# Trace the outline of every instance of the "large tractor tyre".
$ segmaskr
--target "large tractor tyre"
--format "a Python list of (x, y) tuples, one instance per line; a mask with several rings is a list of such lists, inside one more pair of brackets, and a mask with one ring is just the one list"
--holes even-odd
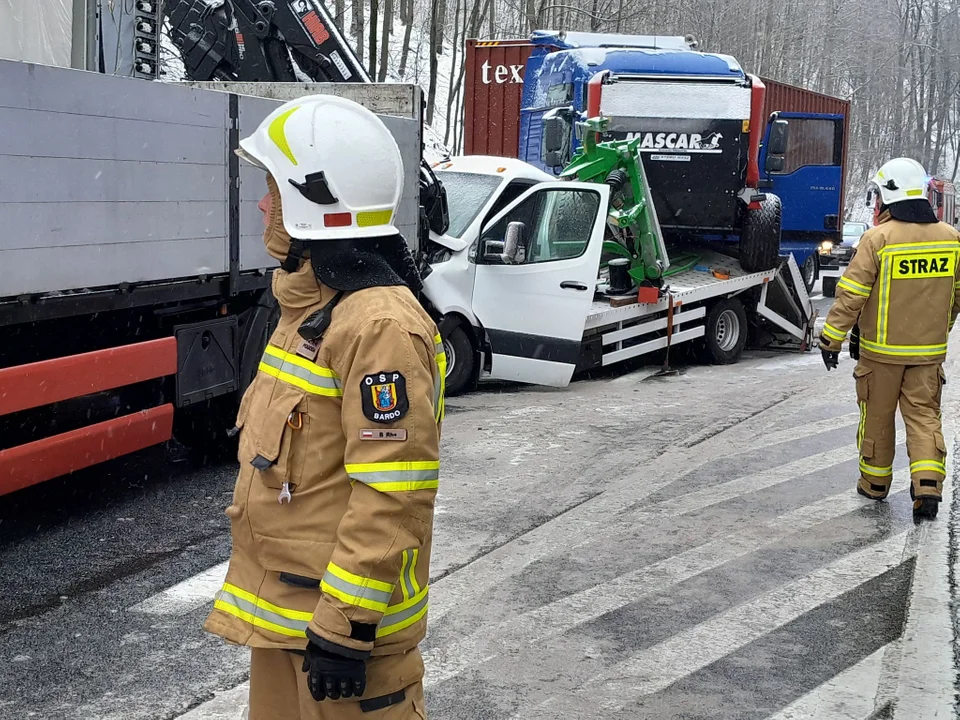
[(216, 397), (195, 406), (181, 409), (175, 414), (174, 436), (178, 441), (214, 460), (226, 459), (236, 454), (238, 437), (229, 435), (235, 423), (240, 400), (256, 375), (263, 352), (280, 319), (280, 308), (269, 287), (261, 295), (256, 305), (241, 314), (238, 320), (240, 335), (240, 354), (238, 386), (237, 392)]
[(838, 280), (839, 278), (835, 276), (828, 276), (823, 278), (822, 287), (822, 294), (826, 297), (835, 297)]
[(781, 231), (781, 201), (777, 196), (768, 194), (758, 210), (746, 210), (739, 243), (741, 266), (748, 272), (760, 272), (775, 268), (779, 262)]
[(805, 288), (808, 294), (811, 292), (819, 276), (820, 267), (818, 253), (815, 251), (808, 256), (800, 269)]
[(739, 361), (748, 337), (748, 329), (746, 313), (742, 303), (733, 297), (717, 300), (710, 308), (706, 316), (704, 342), (705, 358), (714, 364), (732, 364)]
[(460, 394), (471, 387), (475, 376), (477, 354), (463, 325), (457, 324), (443, 337), (444, 351), (446, 355), (447, 369), (445, 384), (445, 395), (450, 397)]

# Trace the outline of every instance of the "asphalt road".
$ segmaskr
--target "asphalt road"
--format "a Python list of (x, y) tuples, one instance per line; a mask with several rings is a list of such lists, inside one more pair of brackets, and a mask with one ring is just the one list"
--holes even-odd
[[(428, 707), (431, 719), (662, 718), (858, 718), (894, 716), (913, 660), (952, 685), (951, 628), (935, 630), (951, 599), (948, 586), (924, 596), (930, 616), (911, 614), (916, 575), (944, 576), (951, 528), (948, 500), (932, 530), (912, 524), (902, 437), (898, 451), (894, 492), (887, 503), (871, 503), (856, 496), (855, 409), (851, 359), (843, 355), (840, 372), (825, 373), (818, 354), (760, 353), (730, 367), (688, 367), (678, 376), (657, 379), (649, 367), (582, 380), (563, 390), (509, 387), (449, 400), (432, 572), (430, 635), (424, 645)], [(200, 630), (230, 546), (225, 508), (235, 479), (233, 464), (206, 464), (176, 448), (160, 448), (0, 500), (0, 719), (235, 720), (242, 717), (246, 656)], [(950, 445), (959, 401), (949, 384), (944, 416)], [(948, 694), (942, 715), (925, 715), (915, 703), (902, 718), (953, 717)]]

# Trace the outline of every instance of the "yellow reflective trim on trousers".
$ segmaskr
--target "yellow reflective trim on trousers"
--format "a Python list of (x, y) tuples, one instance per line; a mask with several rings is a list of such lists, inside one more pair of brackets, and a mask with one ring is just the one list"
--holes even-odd
[(296, 105), (273, 120), (268, 127), (268, 135), (273, 142), (290, 161), (294, 166), (299, 165), (290, 147), (285, 134), (285, 125), (290, 116), (301, 107)]
[(934, 472), (945, 475), (945, 463), (933, 460), (925, 460), (923, 461), (912, 462), (910, 466), (910, 472), (913, 473), (928, 471)]
[(394, 585), (354, 574), (331, 562), (330, 562), (321, 581), (321, 590), (326, 593), (335, 597), (348, 604), (380, 612), (385, 612), (394, 590)]
[(862, 445), (865, 430), (865, 426), (867, 410), (867, 405), (865, 401), (859, 402), (860, 408), (860, 418), (857, 436), (857, 446), (859, 451)]
[(338, 375), (331, 369), (318, 365), (272, 345), (268, 345), (264, 352), (258, 369), (268, 375), (313, 394), (331, 397), (342, 397), (342, 384)]
[(893, 356), (934, 356), (945, 354), (947, 350), (947, 344), (925, 345), (921, 346), (891, 345), (869, 341), (861, 338), (861, 347), (875, 353)]
[(418, 593), (409, 599), (388, 608), (382, 619), (376, 633), (378, 638), (390, 635), (400, 631), (416, 623), (427, 613), (429, 588), (425, 587)]
[(876, 477), (883, 478), (892, 474), (893, 470), (892, 466), (880, 467), (873, 466), (868, 464), (861, 458), (859, 464), (861, 472)]
[(844, 277), (841, 277), (837, 284), (838, 288), (844, 289), (854, 294), (864, 297), (869, 297), (872, 290), (872, 288), (855, 282)]
[(439, 460), (435, 461), (409, 461), (349, 464), (345, 465), (346, 472), (353, 479), (363, 483), (378, 491), (390, 492), (410, 491), (439, 488)]
[(841, 331), (828, 323), (824, 323), (822, 333), (828, 338), (842, 343), (846, 337), (846, 333), (841, 332)]

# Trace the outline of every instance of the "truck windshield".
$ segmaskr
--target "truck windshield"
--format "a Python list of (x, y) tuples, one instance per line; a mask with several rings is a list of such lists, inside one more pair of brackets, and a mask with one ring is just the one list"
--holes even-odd
[(451, 172), (442, 172), (440, 178), (446, 191), (449, 210), (449, 227), (447, 234), (453, 237), (461, 237), (496, 190), (503, 181), (502, 177), (471, 173)]

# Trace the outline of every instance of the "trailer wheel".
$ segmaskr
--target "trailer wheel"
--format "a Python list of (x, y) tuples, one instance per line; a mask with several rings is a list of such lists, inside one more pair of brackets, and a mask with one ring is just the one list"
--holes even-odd
[(835, 276), (827, 276), (823, 278), (822, 287), (822, 292), (825, 297), (835, 297), (837, 284), (839, 278)]
[(734, 298), (726, 298), (718, 301), (712, 305), (707, 314), (705, 322), (705, 347), (707, 359), (715, 364), (730, 364), (738, 362), (747, 340), (748, 329), (746, 313), (741, 302)]
[(748, 272), (759, 272), (773, 269), (779, 262), (781, 230), (781, 201), (777, 196), (768, 194), (758, 210), (746, 210), (744, 217), (739, 246), (741, 266)]
[(256, 374), (263, 351), (280, 318), (280, 308), (269, 287), (261, 295), (257, 304), (244, 313), (240, 319), (241, 331), (238, 388), (235, 393), (219, 396), (196, 406), (181, 409), (175, 414), (174, 437), (181, 443), (189, 447), (203, 452), (212, 459), (225, 459), (236, 454), (238, 439), (228, 434), (235, 424), (237, 411), (240, 400)]
[(801, 269), (801, 274), (807, 293), (811, 292), (815, 284), (819, 274), (819, 262), (817, 253), (813, 252), (805, 260)]
[(455, 325), (443, 339), (444, 348), (447, 362), (447, 370), (445, 382), (445, 396), (451, 396), (458, 395), (468, 388), (475, 375), (476, 352), (467, 334), (462, 325)]

